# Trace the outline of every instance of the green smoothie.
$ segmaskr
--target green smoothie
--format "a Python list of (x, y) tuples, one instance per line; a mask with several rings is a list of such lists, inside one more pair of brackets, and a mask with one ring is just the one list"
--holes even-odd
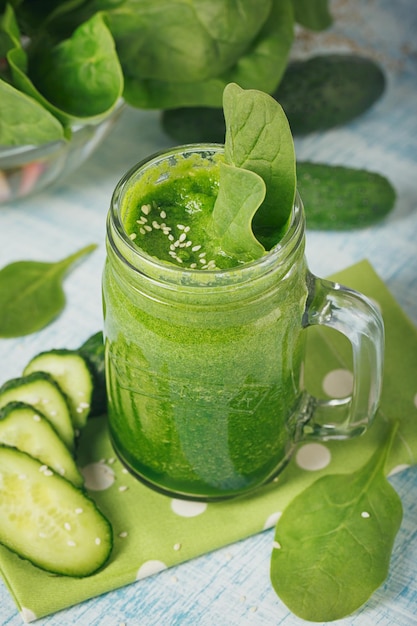
[(266, 213), (258, 219), (259, 230), (269, 235), (277, 225), (285, 232), (279, 246), (268, 252), (252, 233), (251, 222), (256, 210), (274, 202), (264, 194), (264, 180), (255, 170), (260, 160), (254, 157), (254, 170), (248, 172), (234, 166), (226, 147), (206, 145), (178, 148), (153, 158), (130, 171), (115, 190), (108, 222), (108, 253), (103, 282), (110, 434), (116, 451), (127, 467), (140, 479), (164, 493), (195, 499), (220, 499), (246, 493), (273, 478), (288, 460), (294, 441), (294, 424), (303, 398), (301, 368), (304, 351), (302, 324), (306, 295), (302, 208), (296, 206), (291, 213), (293, 197), (288, 194), (291, 216), (289, 225), (284, 203), (276, 204), (284, 219)]
[[(290, 423), (300, 397), (300, 377), (303, 346), (300, 324), (306, 296), (303, 246), (293, 248), (287, 258), (278, 252), (266, 256), (265, 265), (243, 264), (219, 251), (215, 256), (204, 236), (204, 223), (213, 206), (218, 187), (215, 164), (209, 167), (184, 159), (176, 170), (172, 164), (170, 178), (156, 184), (146, 177), (130, 187), (119, 206), (127, 245), (145, 252), (144, 265), (132, 276), (131, 268), (107, 261), (104, 288), (110, 432), (116, 451), (135, 475), (161, 491), (197, 498), (214, 499), (246, 492), (274, 476), (286, 461), (291, 448)], [(158, 267), (151, 282), (146, 276), (154, 258)], [(194, 173), (184, 177), (185, 164)], [(181, 261), (169, 254), (174, 249)]]

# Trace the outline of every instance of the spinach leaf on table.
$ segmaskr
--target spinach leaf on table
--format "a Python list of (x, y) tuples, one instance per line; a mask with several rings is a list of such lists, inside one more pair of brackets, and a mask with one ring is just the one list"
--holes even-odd
[(276, 527), (275, 542), (271, 560), (271, 582), (277, 594), (293, 613), (306, 620), (324, 622), (341, 619), (358, 609), (384, 581), (387, 575), (393, 543), (402, 521), (402, 509), (401, 500), (385, 476), (384, 469), (387, 457), (397, 430), (396, 424), (383, 448), (376, 451), (363, 467), (353, 473), (327, 475), (319, 479), (297, 496), (284, 511)]
[(65, 306), (65, 297), (62, 287), (62, 282), (67, 271), (76, 261), (96, 248), (96, 244), (91, 244), (64, 259), (57, 262), (19, 261), (7, 265), (0, 270), (0, 337), (9, 338), (27, 335), (42, 329), (55, 319)]

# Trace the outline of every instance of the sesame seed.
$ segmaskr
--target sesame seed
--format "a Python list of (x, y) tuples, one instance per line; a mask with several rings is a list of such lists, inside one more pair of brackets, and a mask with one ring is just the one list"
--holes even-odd
[(76, 514), (78, 515), (83, 513), (83, 509), (81, 508), (76, 508), (75, 511)]
[(179, 237), (179, 241), (181, 242), (185, 241), (187, 236), (186, 233), (183, 232)]
[(184, 232), (187, 233), (190, 231), (190, 226), (186, 226), (184, 229)]
[(177, 224), (177, 228), (180, 230), (184, 230), (185, 228), (185, 226), (181, 224)]
[(130, 239), (132, 240), (136, 239), (137, 235), (136, 233), (131, 233), (129, 236)]
[(170, 245), (170, 250), (173, 251), (175, 251), (176, 246), (173, 244)]
[(186, 247), (186, 243), (184, 241), (180, 243), (179, 246), (180, 248), (184, 248)]
[(176, 240), (173, 245), (176, 247), (178, 247), (180, 244), (179, 240)]
[(140, 219), (136, 220), (136, 223), (140, 224), (138, 225), (142, 225), (148, 222), (147, 218), (145, 216), (141, 216)]
[(253, 613), (257, 611), (257, 607), (256, 606), (252, 606), (250, 609), (250, 613), (251, 612)]
[(181, 543), (178, 543), (174, 544), (173, 548), (175, 551), (179, 551), (180, 550), (182, 546)]
[(206, 259), (205, 257), (201, 257), (200, 259), (199, 257), (199, 262), (203, 264), (204, 266), (206, 263)]
[(206, 256), (206, 252), (203, 252), (199, 254), (199, 258), (202, 258)]
[(48, 476), (53, 476), (53, 471), (49, 470), (51, 469), (47, 469), (43, 472), (45, 474), (43, 475), (50, 477)]
[(186, 243), (186, 247), (190, 247), (192, 245), (192, 241), (190, 240), (189, 239)]
[(112, 457), (108, 459), (108, 463), (110, 464), (114, 464), (116, 460), (114, 457)]
[(120, 532), (118, 536), (121, 538), (126, 538), (128, 535), (127, 531), (123, 531), (121, 532)]
[(175, 251), (171, 251), (171, 249), (168, 253), (172, 258), (176, 258), (177, 256), (176, 252)]
[(152, 227), (155, 229), (160, 229), (161, 227), (159, 223), (154, 220), (152, 223)]
[(125, 492), (124, 491), (128, 490), (128, 487), (124, 485), (121, 486), (117, 489), (121, 492)]
[(101, 543), (101, 540), (98, 536), (95, 540), (95, 544), (98, 545), (102, 544)]
[(191, 263), (190, 266), (191, 269), (193, 269), (197, 268), (197, 264), (195, 263)]
[(167, 216), (166, 212), (165, 211), (161, 211), (160, 214), (161, 219), (165, 219)]
[(147, 232), (151, 232), (152, 231), (152, 227), (146, 224), (145, 223), (144, 228)]
[(361, 517), (364, 518), (370, 518), (370, 516), (369, 512), (364, 511), (361, 513)]
[(174, 237), (171, 233), (170, 235), (169, 233), (168, 238), (170, 241), (174, 241), (175, 238)]
[(145, 236), (146, 232), (144, 228), (140, 228), (139, 231), (143, 236), (144, 234)]
[(182, 258), (181, 258), (177, 256), (176, 260), (180, 263), (184, 263), (183, 262)]
[(281, 545), (278, 541), (274, 541), (273, 544), (273, 548), (277, 549), (281, 549)]
[(151, 205), (149, 203), (148, 205), (144, 205), (141, 207), (141, 211), (146, 215), (148, 215), (150, 213), (151, 209)]
[(192, 251), (195, 252), (196, 252), (201, 249), (201, 245), (196, 245), (192, 247)]
[(123, 468), (122, 471), (122, 473), (127, 474), (129, 473), (127, 469), (125, 468)]
[(33, 420), (36, 422), (40, 422), (41, 421), (41, 417), (37, 414), (34, 414), (33, 416)]
[(42, 472), (46, 472), (44, 471), (48, 469), (47, 466), (48, 465), (42, 465), (39, 467), (39, 471)]

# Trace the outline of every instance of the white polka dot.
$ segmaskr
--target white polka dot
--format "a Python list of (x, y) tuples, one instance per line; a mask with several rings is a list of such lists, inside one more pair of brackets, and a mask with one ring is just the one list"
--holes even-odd
[(274, 527), (278, 521), (282, 514), (281, 510), (280, 512), (275, 512), (270, 515), (269, 516), (266, 521), (263, 528), (266, 529)]
[(400, 464), (396, 466), (389, 472), (389, 476), (392, 476), (396, 474), (401, 472), (410, 467), (410, 465), (406, 464)]
[(109, 488), (114, 482), (115, 478), (113, 470), (104, 463), (91, 463), (80, 470), (84, 478), (86, 488), (95, 491), (100, 491)]
[(37, 617), (33, 611), (27, 608), (23, 607), (22, 608), (20, 612), (20, 615), (23, 621), (23, 622), (28, 623), (37, 620)]
[(138, 571), (136, 575), (136, 581), (146, 577), (157, 573), (167, 569), (167, 565), (163, 562), (159, 560), (149, 560), (142, 564)]
[(323, 380), (322, 387), (326, 394), (333, 398), (342, 398), (351, 394), (353, 389), (353, 375), (351, 371), (344, 369), (335, 369), (327, 374)]
[(331, 460), (331, 454), (328, 448), (322, 444), (316, 443), (310, 443), (302, 446), (297, 452), (295, 460), (300, 468), (310, 471), (315, 471), (323, 469), (328, 466)]
[(171, 499), (171, 508), (174, 513), (182, 517), (194, 517), (199, 515), (205, 512), (207, 508), (207, 503), (203, 502), (191, 501), (176, 499)]

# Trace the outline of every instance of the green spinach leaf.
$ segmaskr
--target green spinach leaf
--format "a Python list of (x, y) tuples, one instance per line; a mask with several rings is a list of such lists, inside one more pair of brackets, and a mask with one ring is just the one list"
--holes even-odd
[(30, 68), (31, 77), (41, 93), (54, 106), (75, 118), (94, 118), (112, 110), (123, 92), (123, 77), (113, 38), (106, 24), (103, 13), (98, 13), (89, 20), (76, 29), (70, 38), (37, 56)]
[(9, 50), (7, 58), (15, 87), (38, 102), (65, 126), (69, 128), (72, 123), (79, 120), (98, 120), (108, 115), (116, 105), (122, 93), (123, 87), (123, 76), (114, 45), (113, 39), (102, 14), (97, 14), (82, 25), (69, 38), (56, 46), (51, 46), (49, 38), (45, 37), (44, 47), (30, 55), (30, 50), (24, 49), (20, 40), (14, 42), (14, 47)]
[(144, 108), (170, 108), (182, 106), (221, 106), (223, 90), (228, 83), (237, 82), (244, 88), (253, 88), (268, 92), (275, 89), (286, 66), (289, 52), (293, 41), (294, 23), (292, 0), (248, 0), (238, 3), (228, 0), (204, 0), (194, 3), (193, 9), (184, 2), (157, 0), (150, 5), (136, 0), (128, 0), (122, 7), (107, 11), (110, 28), (115, 38), (125, 78), (124, 98), (133, 106)]
[(91, 252), (98, 246), (91, 244), (62, 260), (54, 263), (31, 261), (19, 261), (11, 263), (0, 270), (0, 336), (6, 338), (18, 337), (38, 331), (48, 325), (63, 310), (65, 303), (65, 297), (62, 287), (62, 282), (67, 271), (78, 259)]
[(392, 547), (402, 519), (402, 507), (400, 498), (385, 477), (384, 469), (386, 460), (397, 429), (396, 425), (382, 450), (377, 450), (364, 466), (352, 474), (328, 475), (319, 479), (295, 498), (284, 511), (276, 527), (275, 544), (271, 560), (271, 582), (277, 594), (293, 613), (306, 620), (324, 622), (340, 619), (358, 609), (384, 581), (387, 576)]
[(211, 238), (211, 243), (215, 242), (221, 250), (245, 262), (251, 261), (262, 256), (265, 251), (263, 247), (255, 237), (251, 228), (251, 224), (253, 216), (265, 197), (265, 183), (255, 172), (220, 163), (219, 192), (212, 212), (210, 225), (208, 226), (207, 231)]
[(293, 0), (295, 17), (296, 22), (302, 26), (311, 30), (320, 31), (330, 27), (332, 23), (332, 17), (329, 8), (329, 0)]
[(224, 91), (224, 113), (226, 122), (225, 163), (257, 173), (266, 184), (266, 195), (264, 201), (255, 214), (252, 228), (257, 238), (267, 249), (277, 244), (277, 233), (286, 226), (290, 216), (295, 196), (296, 180), (295, 152), (292, 136), (287, 119), (280, 105), (270, 96), (256, 90), (244, 90), (235, 84), (229, 84)]
[(38, 145), (64, 139), (63, 127), (55, 117), (35, 100), (0, 79), (0, 146)]

